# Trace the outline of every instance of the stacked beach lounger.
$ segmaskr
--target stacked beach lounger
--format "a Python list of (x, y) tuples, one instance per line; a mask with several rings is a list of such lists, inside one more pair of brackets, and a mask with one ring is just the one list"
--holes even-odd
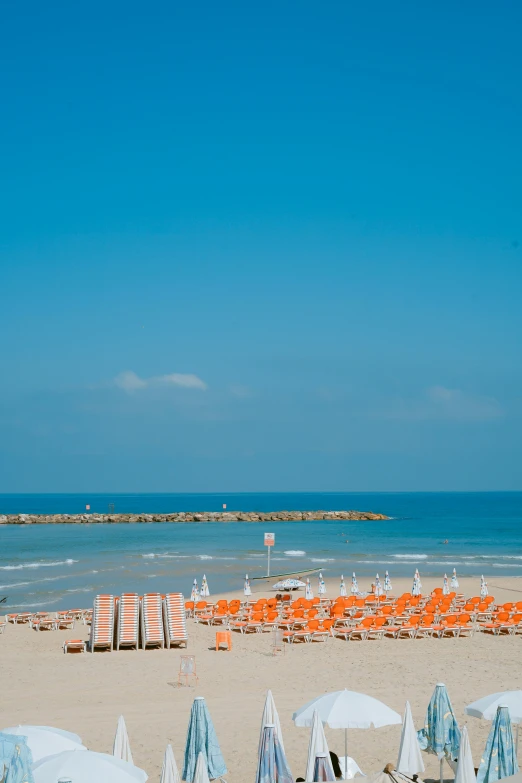
[(149, 594), (144, 594), (142, 600), (141, 626), (142, 638), (142, 647), (144, 650), (148, 646), (160, 646), (162, 649), (165, 645), (165, 639), (163, 623), (162, 603), (163, 603), (161, 594), (157, 593), (151, 593)]
[(114, 596), (110, 595), (99, 595), (95, 597), (90, 637), (90, 651), (94, 653), (94, 649), (98, 647), (109, 648), (112, 652), (114, 639)]
[(167, 593), (163, 602), (164, 621), (166, 644), (168, 648), (174, 645), (179, 645), (183, 644), (187, 646), (188, 637), (185, 612), (184, 599), (182, 593)]
[(117, 608), (116, 635), (116, 651), (123, 647), (135, 647), (137, 651), (139, 644), (139, 627), (140, 605), (139, 596), (134, 593), (123, 593), (118, 601)]

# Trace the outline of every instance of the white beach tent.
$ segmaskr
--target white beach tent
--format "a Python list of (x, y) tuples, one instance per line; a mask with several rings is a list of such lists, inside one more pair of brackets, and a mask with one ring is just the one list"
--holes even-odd
[(258, 750), (258, 756), (259, 754), (264, 734), (264, 730), (267, 725), (273, 725), (280, 745), (284, 753), (284, 745), (280, 721), (273, 696), (271, 690), (268, 690), (266, 696), (262, 717)]
[(424, 772), (425, 768), (417, 738), (417, 733), (414, 726), (410, 705), (407, 700), (405, 708), (398, 759), (396, 770), (410, 777), (416, 774)]
[(348, 758), (347, 747), (347, 729), (352, 728), (360, 728), (364, 729), (372, 727), (377, 728), (388, 725), (402, 724), (401, 716), (386, 705), (373, 697), (346, 689), (325, 694), (310, 701), (294, 713), (292, 718), (296, 726), (312, 726), (314, 717), (314, 711), (318, 712), (320, 720), (332, 728), (341, 728), (345, 730), (345, 757)]
[(34, 764), (42, 759), (65, 751), (72, 750), (87, 751), (78, 735), (67, 731), (52, 727), (44, 726), (20, 725), (15, 727), (9, 727), (1, 729), (2, 733), (19, 736), (23, 736), (27, 738), (27, 744), (31, 752)]
[(121, 714), (118, 719), (117, 728), (113, 745), (113, 755), (114, 757), (133, 764), (133, 760), (125, 722), (123, 717)]
[(145, 771), (129, 763), (116, 758), (112, 755), (87, 751), (75, 751), (67, 751), (45, 758), (33, 765), (33, 774), (35, 783), (56, 783), (60, 778), (69, 779), (76, 783), (137, 783), (146, 783), (148, 776)]
[(319, 753), (323, 753), (327, 754), (329, 764), (330, 764), (329, 751), (323, 725), (318, 712), (314, 710), (308, 750), (308, 755), (305, 779), (306, 783), (312, 783), (314, 780), (314, 773), (316, 757)]
[(161, 774), (160, 783), (181, 783), (180, 775), (176, 764), (172, 746), (169, 744), (166, 749)]
[(467, 728), (465, 725), (461, 731), (461, 738), (459, 752), (459, 756), (455, 776), (455, 783), (476, 783), (476, 778), (469, 739)]

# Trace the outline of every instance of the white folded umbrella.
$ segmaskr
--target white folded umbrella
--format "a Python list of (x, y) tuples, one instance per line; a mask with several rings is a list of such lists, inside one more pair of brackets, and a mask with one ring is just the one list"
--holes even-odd
[(70, 779), (75, 783), (129, 783), (146, 783), (148, 776), (145, 771), (125, 761), (118, 759), (111, 755), (86, 750), (82, 751), (66, 751), (43, 759), (33, 765), (33, 774), (35, 783), (55, 783), (61, 778)]
[(410, 777), (425, 771), (423, 760), (417, 738), (417, 733), (414, 726), (410, 705), (407, 700), (404, 715), (398, 759), (396, 770)]
[(284, 745), (280, 721), (271, 690), (268, 690), (266, 696), (262, 717), (258, 750), (258, 756), (259, 754), (264, 734), (264, 730), (267, 725), (273, 725), (280, 745), (284, 753)]
[(164, 757), (163, 765), (161, 774), (160, 783), (181, 783), (180, 775), (176, 764), (172, 746), (169, 744), (166, 749)]
[(325, 753), (328, 758), (328, 763), (330, 763), (329, 750), (326, 739), (322, 722), (319, 717), (319, 714), (316, 709), (313, 714), (313, 719), (308, 750), (307, 769), (306, 767), (305, 782), (310, 783), (314, 780), (314, 773), (316, 757), (320, 753)]
[(128, 736), (124, 719), (122, 715), (120, 715), (118, 720), (116, 733), (113, 745), (113, 755), (114, 757), (133, 764), (133, 760)]
[(197, 759), (193, 782), (194, 783), (210, 783), (207, 769), (207, 765), (206, 760), (202, 752), (200, 752)]
[(457, 767), (455, 775), (455, 783), (476, 783), (476, 778), (469, 739), (467, 728), (465, 725), (461, 731), (461, 737)]
[(20, 725), (15, 727), (11, 727), (0, 729), (4, 733), (19, 736), (25, 736), (27, 739), (27, 744), (32, 753), (33, 762), (37, 762), (46, 757), (69, 750), (79, 750), (84, 751), (87, 749), (83, 745), (80, 737), (73, 733), (53, 727), (43, 726)]

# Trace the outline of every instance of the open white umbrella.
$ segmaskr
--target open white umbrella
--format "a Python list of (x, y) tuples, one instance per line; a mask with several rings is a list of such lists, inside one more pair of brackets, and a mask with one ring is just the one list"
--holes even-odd
[(113, 755), (114, 757), (133, 764), (133, 760), (128, 736), (124, 719), (122, 715), (120, 715), (118, 720), (116, 733), (113, 745)]
[(207, 764), (203, 752), (199, 752), (194, 774), (193, 783), (210, 783), (207, 767)]
[(307, 585), (303, 582), (295, 578), (286, 578), (288, 579), (281, 580), (272, 586), (274, 590), (290, 590), (299, 589)]
[(493, 693), (472, 703), (465, 708), (466, 714), (475, 717), (491, 721), (495, 719), (497, 712), (498, 706), (504, 705), (508, 707), (511, 723), (517, 725), (516, 734), (516, 746), (518, 751), (519, 729), (519, 724), (522, 723), (522, 690)]
[(341, 578), (339, 595), (343, 597), (347, 596), (346, 585), (344, 580), (344, 576), (342, 574)]
[(251, 588), (249, 578), (247, 573), (245, 576), (244, 588), (244, 592), (243, 590), (245, 596), (250, 596), (251, 594)]
[(383, 703), (373, 697), (344, 689), (345, 690), (325, 694), (312, 700), (295, 712), (292, 717), (296, 726), (312, 726), (314, 710), (318, 712), (320, 720), (332, 728), (341, 728), (345, 730), (345, 756), (348, 757), (347, 748), (347, 729), (352, 728), (369, 728), (373, 726), (377, 728), (383, 726), (403, 723), (401, 716)]
[(60, 778), (69, 779), (76, 783), (129, 783), (146, 783), (148, 776), (145, 771), (125, 761), (118, 759), (111, 755), (86, 750), (82, 751), (75, 750), (73, 751), (66, 751), (43, 759), (33, 765), (33, 774), (35, 783), (56, 783)]
[(455, 783), (476, 783), (476, 778), (467, 728), (465, 725), (461, 731), (461, 739), (455, 777)]
[(34, 764), (44, 758), (60, 753), (64, 751), (73, 750), (85, 751), (86, 749), (79, 736), (73, 733), (53, 727), (25, 725), (20, 725), (15, 727), (10, 727), (1, 729), (2, 733), (19, 736), (25, 736), (27, 739), (27, 745), (31, 751), (33, 762)]
[(425, 768), (422, 757), (417, 738), (417, 734), (414, 725), (410, 705), (407, 700), (404, 714), (403, 725), (401, 736), (398, 760), (396, 768), (398, 772), (403, 773), (409, 777), (424, 772)]
[(328, 760), (328, 764), (330, 764), (329, 750), (326, 739), (322, 722), (319, 717), (319, 714), (316, 709), (313, 714), (313, 721), (310, 735), (310, 739), (308, 749), (308, 755), (305, 779), (306, 783), (312, 783), (314, 779), (315, 762), (318, 754), (323, 753), (327, 754)]
[(164, 757), (163, 765), (161, 774), (160, 783), (181, 783), (180, 775), (176, 764), (172, 746), (169, 744), (166, 749)]
[(267, 725), (273, 725), (280, 745), (284, 753), (284, 746), (280, 721), (271, 690), (268, 690), (266, 696), (262, 717), (258, 750), (259, 753), (263, 739), (264, 734), (264, 730)]

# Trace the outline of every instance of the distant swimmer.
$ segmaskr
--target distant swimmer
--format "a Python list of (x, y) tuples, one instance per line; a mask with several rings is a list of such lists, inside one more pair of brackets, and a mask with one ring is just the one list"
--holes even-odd
[(448, 539), (445, 539), (442, 543), (444, 544), (448, 544), (449, 543)]

